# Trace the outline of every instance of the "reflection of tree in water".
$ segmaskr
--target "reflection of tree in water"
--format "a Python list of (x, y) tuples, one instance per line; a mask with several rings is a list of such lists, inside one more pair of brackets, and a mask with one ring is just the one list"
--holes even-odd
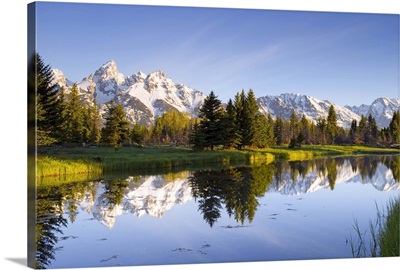
[[(312, 163), (309, 161), (290, 161), (288, 162), (290, 169), (291, 175), (291, 179), (294, 183), (295, 182), (299, 175), (303, 178), (305, 178), (308, 173), (312, 170)], [(282, 164), (281, 162), (280, 166)]]
[(392, 171), (395, 181), (399, 182), (400, 157), (395, 155), (383, 156), (359, 156), (336, 158), (326, 158), (304, 161), (291, 161), (287, 162), (283, 161), (279, 161), (275, 162), (276, 170), (275, 176), (278, 181), (284, 180), (283, 178), (284, 172), (290, 172), (291, 178), (293, 182), (294, 182), (300, 174), (304, 178), (312, 170), (316, 170), (320, 178), (327, 178), (329, 182), (329, 186), (333, 191), (338, 175), (338, 170), (345, 165), (346, 160), (350, 164), (351, 168), (354, 173), (359, 172), (362, 180), (373, 179), (377, 172), (378, 165), (383, 164)]
[(379, 162), (380, 162), (378, 158), (371, 156), (365, 156), (367, 157), (359, 158), (357, 159), (357, 163), (361, 176), (362, 180), (371, 179), (373, 178), (376, 172)]
[(223, 191), (223, 185), (229, 178), (228, 174), (224, 173), (224, 171), (210, 170), (205, 170), (201, 171), (196, 171), (189, 179), (192, 189), (192, 194), (196, 201), (198, 197), (199, 206), (198, 209), (203, 213), (203, 217), (208, 224), (212, 227), (215, 222), (220, 218), (221, 214), (220, 212), (222, 208), (221, 200)]
[(69, 185), (65, 185), (58, 187), (62, 195), (63, 193), (63, 211), (68, 215), (70, 223), (74, 223), (75, 220), (78, 213), (78, 202), (84, 199), (85, 194), (89, 193), (93, 199), (95, 197), (96, 193), (97, 182), (79, 182)]
[(321, 178), (326, 178), (329, 182), (330, 189), (334, 190), (338, 175), (339, 169), (343, 167), (346, 161), (350, 162), (353, 172), (359, 171), (362, 179), (368, 178), (372, 179), (376, 173), (377, 168), (380, 162), (387, 165), (398, 180), (399, 166), (399, 157), (361, 156), (363, 157), (325, 158), (302, 161), (277, 161), (272, 164), (265, 166), (254, 167), (234, 168), (219, 171), (207, 170), (195, 172), (189, 179), (191, 181), (193, 197), (199, 201), (199, 209), (203, 214), (204, 219), (211, 227), (221, 216), (222, 205), (225, 204), (226, 210), (229, 216), (234, 216), (236, 221), (243, 223), (247, 220), (252, 223), (258, 205), (257, 196), (263, 196), (271, 182), (274, 174), (276, 180), (279, 182), (284, 174), (290, 173), (290, 177), (294, 183), (299, 177), (304, 178), (312, 171), (316, 171)]
[(233, 168), (222, 170), (210, 170), (196, 171), (189, 179), (191, 184), (193, 197), (198, 201), (199, 205), (198, 209), (202, 212), (204, 220), (212, 227), (215, 222), (221, 217), (222, 204), (225, 204), (226, 210), (229, 216), (234, 216), (236, 221), (243, 224), (247, 218), (252, 223), (258, 205), (258, 201), (256, 197), (263, 196), (272, 181), (272, 176), (274, 171), (273, 166), (268, 165), (264, 166), (247, 168)]
[(129, 182), (125, 179), (116, 179), (118, 180), (106, 181), (103, 182), (105, 191), (102, 195), (104, 205), (108, 206), (110, 210), (111, 209), (120, 204), (123, 198), (125, 193), (124, 192), (129, 186)]
[(62, 215), (62, 207), (61, 209), (62, 197), (59, 188), (55, 187), (56, 188), (42, 188), (37, 190), (36, 215), (36, 269), (44, 269), (51, 264), (51, 261), (55, 259), (55, 246), (58, 241), (57, 233), (62, 234), (62, 227), (66, 227), (67, 221)]
[(285, 180), (284, 173), (289, 173), (291, 177), (293, 184), (300, 175), (303, 180), (308, 174), (314, 170), (317, 172), (319, 177), (324, 178), (328, 178), (330, 188), (333, 190), (337, 179), (338, 169), (345, 163), (345, 159), (322, 158), (324, 159), (307, 160), (301, 161), (291, 161), (287, 162), (285, 161), (281, 161), (275, 162), (276, 170), (275, 177), (278, 182), (284, 180)]
[(337, 164), (336, 159), (330, 159), (328, 160), (327, 169), (327, 175), (329, 183), (331, 190), (334, 190), (335, 183), (337, 178), (338, 165)]
[(71, 223), (73, 223), (77, 214), (77, 200), (82, 200), (86, 192), (90, 192), (94, 197), (96, 188), (95, 182), (84, 182), (82, 183), (76, 183), (68, 185), (64, 185), (55, 187), (45, 187), (37, 189), (36, 212), (36, 269), (44, 269), (51, 264), (51, 261), (55, 259), (55, 253), (57, 250), (58, 239), (57, 234), (63, 234), (62, 227), (67, 227), (68, 221), (63, 215), (63, 211), (66, 211), (69, 216)]

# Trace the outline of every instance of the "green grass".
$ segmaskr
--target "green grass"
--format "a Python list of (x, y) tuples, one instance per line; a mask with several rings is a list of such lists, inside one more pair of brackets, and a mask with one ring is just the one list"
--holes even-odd
[(399, 244), (400, 237), (399, 233), (400, 227), (400, 197), (396, 197), (398, 198), (390, 201), (387, 207), (387, 212), (386, 221), (382, 228), (379, 232), (378, 238), (380, 250), (380, 256), (387, 257), (400, 256), (400, 242)]
[(104, 173), (119, 171), (131, 171), (144, 170), (151, 171), (159, 169), (168, 170), (172, 170), (175, 168), (183, 168), (201, 166), (209, 166), (217, 164), (224, 164), (228, 165), (238, 163), (245, 163), (252, 164), (258, 162), (271, 162), (276, 159), (297, 160), (305, 160), (323, 156), (351, 155), (364, 154), (393, 154), (398, 153), (398, 149), (394, 149), (360, 146), (349, 146), (319, 145), (317, 146), (304, 146), (299, 149), (290, 149), (284, 146), (262, 149), (226, 150), (206, 151), (196, 152), (184, 147), (148, 147), (144, 148), (126, 147), (122, 147), (116, 151), (113, 147), (73, 147), (69, 148), (65, 147), (56, 147), (40, 148), (37, 160), (37, 177), (41, 178), (50, 176), (54, 177), (66, 175), (92, 174), (96, 175)]
[(399, 154), (399, 150), (397, 149), (377, 147), (370, 146), (350, 145), (305, 145), (298, 149), (289, 149), (285, 146), (279, 147), (274, 147), (268, 150), (270, 152), (276, 156), (290, 160), (302, 160), (309, 159), (317, 157), (326, 156), (342, 156), (355, 155), (378, 154)]
[(369, 226), (370, 241), (366, 240), (368, 229), (362, 231), (356, 219), (354, 223), (353, 228), (356, 233), (355, 240), (352, 236), (347, 240), (350, 245), (353, 258), (372, 257), (396, 257), (400, 256), (400, 237), (399, 233), (400, 229), (400, 197), (391, 198), (385, 210), (380, 210), (377, 206), (377, 217), (374, 222), (370, 221)]
[(274, 160), (274, 156), (270, 153), (265, 152), (228, 150), (224, 151), (211, 151), (195, 152), (188, 148), (183, 148), (179, 147), (175, 148), (168, 147), (152, 148), (145, 148), (123, 147), (117, 150), (111, 147), (102, 147), (90, 148), (77, 147), (73, 148), (42, 148), (38, 154), (37, 167), (37, 177), (54, 176), (85, 173), (106, 173), (118, 171), (149, 170), (148, 171), (159, 169), (170, 170), (174, 168), (183, 167), (189, 167), (219, 164), (232, 164), (242, 162), (252, 163), (259, 162), (270, 162)]
[(84, 174), (101, 174), (103, 171), (101, 164), (90, 160), (84, 159), (67, 159), (55, 157), (47, 156), (38, 156), (37, 160), (37, 164), (36, 171), (37, 178), (41, 178), (47, 176), (73, 175)]

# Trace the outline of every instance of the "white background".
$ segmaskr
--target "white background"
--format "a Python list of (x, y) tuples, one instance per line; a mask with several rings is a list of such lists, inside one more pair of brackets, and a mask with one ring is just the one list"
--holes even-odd
[[(0, 241), (1, 248), (0, 261), (0, 269), (26, 269), (27, 245), (27, 191), (27, 177), (26, 162), (27, 144), (26, 129), (27, 125), (26, 116), (27, 99), (26, 91), (27, 49), (27, 5), (30, 1), (1, 1), (0, 18), (1, 24), (0, 93), (0, 104), (1, 114), (0, 131), (1, 183), (0, 190), (1, 194), (0, 215), (1, 232)], [(112, 3), (131, 4), (177, 5), (215, 7), (255, 8), (289, 10), (328, 11), (380, 13), (400, 14), (400, 7), (396, 0), (381, 0), (377, 1), (365, 0), (286, 0), (272, 1), (248, 0), (244, 1), (208, 0), (173, 0), (124, 1), (120, 0)], [(173, 269), (204, 269), (211, 270), (223, 268), (232, 269), (240, 269), (244, 268), (255, 269), (316, 269), (320, 268), (327, 269), (396, 269), (400, 264), (400, 258), (353, 259), (275, 262), (251, 263), (218, 264), (163, 266), (127, 267), (95, 268), (90, 269), (130, 269), (134, 270)], [(90, 0), (82, 1), (63, 1), (66, 2), (111, 3), (111, 1), (94, 1)]]

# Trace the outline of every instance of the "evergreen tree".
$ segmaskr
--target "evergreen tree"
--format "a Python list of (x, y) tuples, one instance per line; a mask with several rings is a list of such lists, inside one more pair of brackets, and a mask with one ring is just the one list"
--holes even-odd
[(364, 136), (366, 132), (367, 124), (367, 118), (363, 115), (361, 115), (361, 116), (358, 127), (356, 137), (356, 144), (364, 144), (365, 142), (365, 136)]
[(269, 115), (268, 113), (267, 118), (268, 125), (267, 132), (267, 146), (272, 146), (276, 145), (276, 138), (274, 132), (274, 121), (270, 113)]
[(240, 139), (237, 148), (240, 149), (243, 147), (243, 138), (245, 131), (245, 124), (243, 119), (244, 111), (244, 105), (246, 98), (244, 90), (242, 90), (241, 93), (237, 93), (235, 96), (234, 102), (235, 114), (235, 124), (237, 128), (239, 137)]
[(327, 122), (325, 118), (319, 118), (317, 121), (317, 140), (318, 144), (326, 144), (327, 142)]
[(309, 136), (309, 140), (310, 144), (316, 144), (318, 143), (317, 132), (318, 134), (318, 129), (315, 123), (313, 122), (310, 123), (310, 127), (309, 129), (310, 131)]
[(112, 145), (117, 148), (121, 146), (125, 142), (129, 141), (129, 122), (126, 118), (126, 114), (121, 104), (115, 104), (113, 100), (107, 105), (107, 110), (103, 117), (105, 120), (105, 124), (102, 130), (102, 141), (107, 144)]
[(367, 120), (367, 125), (365, 130), (364, 139), (365, 143), (370, 144), (374, 144), (377, 142), (378, 138), (378, 129), (375, 118), (374, 119), (370, 113)]
[(334, 145), (335, 139), (338, 133), (337, 118), (335, 110), (333, 105), (331, 105), (329, 109), (329, 110), (327, 118), (327, 124), (326, 128), (327, 134), (329, 138), (329, 143)]
[(50, 65), (46, 65), (40, 55), (36, 52), (35, 61), (36, 68), (35, 72), (36, 90), (36, 123), (37, 143), (39, 146), (44, 145), (48, 145), (58, 142), (57, 134), (57, 130), (61, 122), (60, 115), (60, 110), (58, 97), (58, 93), (56, 85), (52, 83), (53, 77)]
[(199, 111), (200, 123), (199, 129), (205, 142), (206, 146), (213, 150), (215, 146), (224, 144), (225, 132), (223, 129), (223, 124), (224, 110), (222, 106), (221, 102), (214, 93), (212, 90), (210, 94), (206, 97), (202, 106)]
[(90, 105), (85, 104), (81, 104), (83, 105), (81, 109), (82, 116), (83, 120), (83, 125), (81, 130), (82, 134), (82, 138), (81, 142), (85, 145), (90, 141), (91, 137), (91, 112)]
[(89, 107), (90, 125), (89, 130), (90, 128), (90, 138), (89, 143), (97, 144), (100, 142), (101, 136), (101, 118), (96, 100), (94, 100), (93, 104)]
[(237, 126), (236, 113), (235, 107), (231, 99), (229, 99), (226, 109), (226, 113), (224, 118), (223, 121), (223, 127), (225, 131), (224, 146), (224, 148), (228, 149), (233, 148), (238, 148), (239, 145), (242, 139)]
[(353, 119), (355, 120), (352, 120), (351, 125), (349, 132), (350, 140), (351, 143), (356, 143), (358, 129), (357, 124), (357, 120)]
[(85, 122), (84, 116), (83, 105), (80, 99), (77, 85), (75, 83), (72, 87), (68, 96), (68, 101), (66, 107), (66, 111), (64, 120), (65, 130), (65, 138), (67, 142), (76, 143), (80, 143), (83, 141), (84, 125), (84, 120)]
[(393, 115), (392, 119), (389, 125), (390, 136), (392, 137), (393, 143), (400, 143), (400, 111), (395, 111)]
[(257, 128), (254, 132), (253, 137), (252, 135), (251, 145), (255, 146), (259, 148), (264, 148), (268, 146), (269, 140), (269, 132), (271, 127), (270, 126), (266, 117), (262, 114), (258, 114), (255, 119), (254, 123)]
[(243, 145), (248, 146), (253, 146), (253, 137), (256, 136), (260, 136), (256, 134), (258, 128), (256, 122), (260, 120), (261, 119), (257, 119), (259, 115), (257, 102), (253, 91), (250, 88), (244, 101), (242, 120), (243, 122), (242, 128), (243, 126), (242, 135), (243, 141)]
[(290, 137), (292, 138), (296, 138), (298, 135), (298, 119), (297, 114), (295, 110), (292, 110), (292, 112), (290, 118)]
[(65, 87), (61, 87), (58, 94), (59, 104), (59, 110), (60, 124), (57, 133), (57, 137), (59, 140), (59, 142), (66, 142), (67, 138), (66, 137), (68, 128), (67, 123), (67, 110), (68, 104), (66, 95), (65, 91)]
[(283, 141), (283, 134), (284, 124), (282, 118), (278, 116), (275, 122), (274, 129), (274, 136), (276, 139), (276, 144), (278, 145), (282, 145)]
[(203, 135), (202, 131), (200, 127), (200, 124), (196, 122), (193, 126), (193, 129), (190, 135), (190, 139), (189, 142), (192, 146), (193, 144), (192, 148), (197, 151), (202, 150), (206, 147), (206, 143), (204, 133)]
[(301, 119), (299, 123), (299, 135), (302, 134), (303, 139), (304, 143), (309, 144), (310, 144), (310, 121), (306, 118), (307, 117), (303, 114)]

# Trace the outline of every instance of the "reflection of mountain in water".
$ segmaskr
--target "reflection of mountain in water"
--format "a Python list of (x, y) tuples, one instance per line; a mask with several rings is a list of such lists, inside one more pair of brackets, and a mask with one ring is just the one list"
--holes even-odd
[[(314, 168), (303, 177), (301, 174), (293, 175), (293, 170), (287, 170), (281, 173), (269, 187), (269, 192), (279, 192), (284, 195), (296, 195), (318, 191), (319, 189), (332, 188), (332, 179), (330, 182), (328, 172), (322, 172), (315, 168)], [(384, 164), (378, 162), (374, 176), (373, 177), (363, 176), (358, 168), (354, 169), (354, 168), (349, 160), (344, 160), (343, 164), (339, 166), (336, 166), (336, 174), (335, 185), (342, 183), (359, 183), (371, 185), (376, 189), (380, 191), (396, 190), (400, 189), (399, 183), (395, 181), (392, 171), (388, 169)]]
[[(68, 200), (63, 205), (65, 212), (72, 203), (91, 214), (96, 219), (109, 228), (113, 227), (117, 217), (123, 214), (130, 214), (140, 217), (146, 214), (153, 217), (161, 218), (164, 213), (176, 205), (183, 204), (196, 197), (211, 194), (214, 199), (222, 200), (228, 210), (237, 206), (234, 198), (239, 198), (241, 193), (251, 192), (256, 187), (260, 188), (260, 183), (265, 182), (265, 187), (254, 194), (255, 197), (263, 196), (265, 192), (278, 192), (284, 195), (296, 195), (313, 192), (323, 189), (329, 188), (333, 190), (335, 185), (342, 183), (361, 183), (365, 185), (371, 185), (379, 191), (400, 190), (399, 182), (395, 180), (392, 170), (378, 160), (358, 159), (324, 159), (313, 161), (289, 162), (277, 162), (267, 167), (241, 168), (221, 170), (214, 173), (212, 170), (200, 171), (194, 173), (184, 172), (171, 176), (166, 175), (131, 177), (122, 180), (104, 181), (96, 183), (93, 190), (84, 191), (84, 196), (80, 196), (80, 199)], [(215, 179), (210, 186), (208, 178)], [(272, 181), (264, 181), (273, 176)], [(226, 191), (233, 194), (221, 194)]]
[(90, 213), (104, 225), (110, 228), (114, 226), (116, 218), (120, 215), (125, 214), (131, 214), (140, 217), (146, 214), (154, 217), (161, 218), (166, 210), (170, 210), (174, 205), (183, 204), (192, 199), (191, 194), (191, 189), (187, 182), (187, 175), (182, 179), (177, 178), (175, 181), (169, 182), (164, 180), (163, 176), (152, 176), (140, 177), (139, 181), (135, 181), (131, 178), (126, 179), (127, 185), (123, 192), (123, 197), (119, 203), (111, 206), (105, 196), (105, 187), (104, 183), (99, 183), (95, 197), (88, 193), (85, 195), (85, 199), (80, 202), (80, 207)]

